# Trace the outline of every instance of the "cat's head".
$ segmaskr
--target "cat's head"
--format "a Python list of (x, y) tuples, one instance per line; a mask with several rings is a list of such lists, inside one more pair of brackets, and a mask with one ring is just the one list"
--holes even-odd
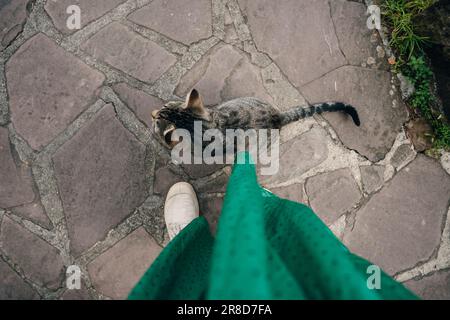
[(155, 134), (160, 141), (169, 149), (173, 148), (177, 142), (172, 140), (172, 135), (176, 129), (187, 129), (193, 137), (194, 121), (210, 121), (210, 113), (203, 103), (202, 98), (197, 90), (194, 89), (188, 93), (185, 101), (168, 101), (161, 109), (152, 111), (153, 129)]

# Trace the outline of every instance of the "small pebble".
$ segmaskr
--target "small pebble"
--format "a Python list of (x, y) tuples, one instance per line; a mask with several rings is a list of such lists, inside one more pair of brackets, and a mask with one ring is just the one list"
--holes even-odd
[(377, 54), (379, 58), (383, 58), (385, 55), (385, 51), (381, 46), (377, 46), (376, 48)]
[(374, 43), (378, 41), (378, 33), (374, 32), (374, 34), (373, 32), (370, 38), (370, 42)]
[(368, 65), (372, 65), (376, 63), (376, 62), (375, 58), (371, 57), (368, 57), (367, 62)]

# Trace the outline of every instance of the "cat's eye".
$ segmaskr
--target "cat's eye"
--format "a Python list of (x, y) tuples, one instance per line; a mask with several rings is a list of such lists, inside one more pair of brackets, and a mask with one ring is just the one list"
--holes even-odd
[(171, 145), (172, 143), (172, 135), (175, 129), (176, 129), (174, 125), (169, 125), (163, 132), (163, 134), (165, 141), (168, 145)]
[(172, 141), (172, 132), (168, 132), (168, 133), (164, 135), (164, 138), (167, 145), (171, 145)]

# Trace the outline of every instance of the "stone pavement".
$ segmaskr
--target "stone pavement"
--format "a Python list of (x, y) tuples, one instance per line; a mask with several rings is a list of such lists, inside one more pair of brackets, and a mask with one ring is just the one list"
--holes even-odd
[[(408, 116), (399, 91), (397, 80), (389, 71), (387, 51), (379, 34), (366, 28), (366, 5), (357, 1), (295, 0), (96, 0), (7, 0), (0, 4), (0, 298), (63, 299), (123, 299), (168, 241), (164, 225), (162, 205), (168, 188), (176, 181), (190, 181), (198, 191), (201, 209), (215, 230), (230, 172), (230, 167), (193, 165), (180, 167), (170, 163), (169, 154), (152, 138), (150, 113), (168, 99), (182, 97), (194, 86), (203, 93), (206, 103), (213, 104), (238, 96), (255, 96), (270, 102), (282, 110), (307, 102), (338, 100), (353, 104), (359, 110), (362, 126), (355, 127), (338, 114), (319, 116), (289, 125), (281, 131), (280, 170), (275, 176), (260, 177), (262, 184), (281, 196), (310, 205), (350, 249), (374, 262), (425, 298), (450, 298), (450, 154), (444, 152), (438, 161), (417, 153), (402, 128)], [(78, 265), (82, 272), (82, 290), (66, 289), (66, 267)], [(68, 30), (66, 7), (75, 3), (81, 7), (81, 30)]]

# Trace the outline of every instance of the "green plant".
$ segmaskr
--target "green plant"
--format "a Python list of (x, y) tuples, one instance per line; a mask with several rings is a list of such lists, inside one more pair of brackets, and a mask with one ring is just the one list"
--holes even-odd
[(407, 76), (414, 85), (415, 91), (408, 101), (411, 106), (430, 124), (433, 129), (434, 135), (434, 147), (450, 149), (450, 126), (439, 112), (433, 111), (432, 105), (436, 102), (432, 91), (432, 87), (433, 74), (424, 57), (423, 46), (427, 41), (427, 38), (419, 35), (414, 24), (414, 19), (421, 13), (437, 1), (435, 0), (384, 0), (381, 7), (383, 16), (385, 21), (390, 30), (390, 46), (397, 52), (397, 59), (394, 66), (394, 72), (400, 72)]
[(406, 76), (410, 77), (414, 84), (418, 84), (431, 81), (433, 73), (426, 63), (424, 57), (420, 56), (421, 57), (411, 57), (407, 65), (407, 68), (404, 68), (404, 72)]
[(435, 147), (438, 148), (449, 149), (450, 147), (450, 127), (447, 123), (447, 125), (443, 124), (445, 125), (438, 125), (436, 131), (436, 136), (438, 137), (435, 142)]
[(382, 6), (382, 13), (387, 18), (387, 22), (391, 30), (391, 36), (390, 45), (398, 50), (400, 55), (409, 58), (417, 51), (422, 51), (423, 44), (427, 41), (427, 37), (424, 37), (417, 34), (413, 22), (414, 17), (415, 17), (435, 2), (435, 0), (414, 0), (410, 1), (406, 0), (385, 0)]
[(420, 111), (421, 115), (430, 121), (432, 118), (432, 114), (431, 110), (429, 106), (434, 100), (434, 98), (430, 91), (431, 82), (432, 76), (432, 72), (425, 62), (423, 57), (415, 58), (417, 57), (411, 57), (411, 60), (407, 64), (403, 71), (403, 72), (411, 81), (414, 85), (415, 91), (413, 95), (410, 100), (410, 104), (416, 109)]
[(415, 91), (409, 101), (410, 105), (420, 112), (421, 116), (426, 119), (433, 129), (435, 135), (434, 140), (434, 146), (441, 148), (450, 148), (450, 125), (443, 119), (442, 115), (436, 112), (430, 107), (435, 101), (434, 95), (431, 92), (431, 82), (433, 78), (433, 74), (431, 70), (428, 66), (423, 56), (419, 57), (412, 57), (404, 67), (403, 72), (410, 80), (414, 85)]

